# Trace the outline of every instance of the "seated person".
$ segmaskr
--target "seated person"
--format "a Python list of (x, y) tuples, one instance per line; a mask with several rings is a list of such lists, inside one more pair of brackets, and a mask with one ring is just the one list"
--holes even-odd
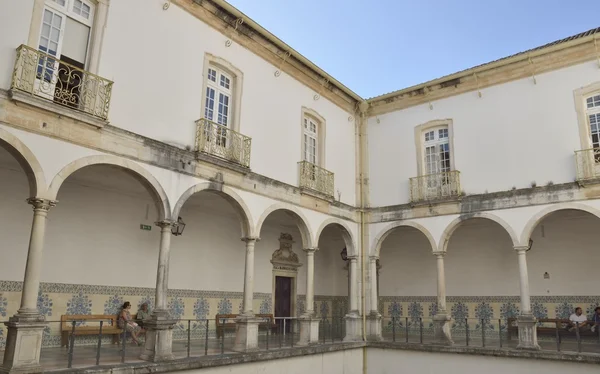
[(595, 308), (595, 312), (592, 319), (593, 325), (591, 328), (592, 332), (600, 331), (600, 306), (599, 306)]
[(575, 331), (578, 325), (580, 331), (589, 329), (589, 326), (587, 322), (587, 316), (583, 315), (582, 310), (582, 308), (578, 307), (574, 310), (576, 311), (569, 317), (569, 331)]
[(142, 327), (144, 327), (144, 320), (146, 320), (150, 318), (150, 312), (148, 309), (148, 305), (147, 303), (143, 303), (140, 307), (138, 311), (136, 316), (138, 324)]

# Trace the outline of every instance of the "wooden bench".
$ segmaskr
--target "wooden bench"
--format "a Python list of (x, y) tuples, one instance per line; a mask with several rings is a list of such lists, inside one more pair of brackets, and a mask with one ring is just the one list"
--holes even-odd
[[(100, 321), (103, 321), (102, 331), (102, 335), (112, 335), (113, 344), (118, 344), (120, 341), (120, 336), (124, 331), (118, 327), (117, 321), (118, 315), (61, 315), (61, 347), (66, 346), (68, 347), (70, 334), (72, 333), (76, 336), (93, 335), (99, 335), (100, 331)], [(83, 321), (88, 322), (88, 321), (95, 322), (91, 325), (76, 325), (78, 323)], [(77, 322), (73, 332), (73, 321)], [(132, 319), (136, 319), (136, 315), (132, 315)]]
[[(569, 326), (570, 321), (567, 319), (540, 318), (536, 321), (545, 325), (537, 325), (537, 335), (551, 335), (556, 336), (558, 330), (559, 341), (561, 341), (563, 336), (576, 336), (576, 331), (567, 331), (566, 326)], [(508, 318), (507, 323), (508, 339), (510, 340), (514, 333), (514, 336), (518, 336), (517, 318)], [(593, 332), (589, 330), (580, 331), (580, 336), (596, 336), (599, 332)], [(591, 321), (587, 322), (591, 324)]]
[[(215, 318), (216, 326), (216, 333), (218, 338), (223, 337), (225, 330), (235, 331), (236, 323), (236, 318), (240, 315), (236, 314), (217, 314)], [(259, 330), (262, 329), (264, 330), (269, 329), (273, 332), (276, 332), (278, 327), (275, 322), (273, 314), (256, 314), (254, 318), (263, 319), (264, 321), (259, 323)]]

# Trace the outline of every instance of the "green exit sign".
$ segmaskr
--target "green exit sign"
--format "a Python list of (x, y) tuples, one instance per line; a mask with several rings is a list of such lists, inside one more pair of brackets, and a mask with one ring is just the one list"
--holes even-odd
[(140, 224), (140, 229), (142, 230), (151, 231), (152, 226), (150, 225), (148, 225)]

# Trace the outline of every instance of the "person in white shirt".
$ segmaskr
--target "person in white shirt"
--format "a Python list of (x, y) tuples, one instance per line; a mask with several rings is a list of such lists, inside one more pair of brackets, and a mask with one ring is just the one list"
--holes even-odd
[(587, 321), (587, 316), (583, 315), (582, 310), (582, 308), (578, 307), (575, 309), (575, 313), (571, 314), (569, 318), (570, 323), (569, 326), (569, 331), (574, 331), (577, 327), (577, 323), (580, 331), (583, 329), (585, 330), (589, 329), (589, 327)]

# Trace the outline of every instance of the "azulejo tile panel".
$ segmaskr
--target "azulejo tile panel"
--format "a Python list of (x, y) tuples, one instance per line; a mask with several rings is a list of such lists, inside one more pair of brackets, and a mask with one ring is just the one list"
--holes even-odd
[[(53, 283), (41, 283), (37, 303), (38, 309), (48, 323), (44, 333), (43, 346), (60, 346), (60, 316), (67, 314), (116, 314), (123, 303), (128, 300), (133, 306), (133, 314), (143, 303), (147, 303), (151, 312), (155, 306), (155, 288), (116, 286), (88, 285)], [(205, 337), (207, 324), (203, 319), (214, 319), (217, 313), (237, 313), (243, 308), (243, 292), (237, 292), (172, 289), (168, 293), (168, 308), (173, 318), (181, 319), (174, 332), (174, 339), (186, 339), (188, 324), (191, 330), (191, 338)], [(0, 281), (0, 322), (6, 321), (17, 312), (20, 302), (22, 283), (13, 281)], [(317, 315), (323, 318), (342, 317), (347, 313), (347, 297), (335, 296), (317, 296), (315, 300)], [(266, 314), (273, 313), (271, 293), (254, 293), (253, 310)], [(97, 344), (96, 337), (77, 337), (77, 344)], [(4, 347), (6, 336), (6, 327), (0, 323), (0, 347)], [(208, 336), (214, 336), (214, 322), (208, 322)], [(305, 295), (298, 295), (298, 309), (304, 305)], [(106, 337), (106, 342), (110, 343), (110, 337)]]
[[(520, 298), (516, 296), (449, 296), (447, 300), (447, 308), (452, 317), (452, 327), (453, 333), (459, 335), (469, 333), (474, 335), (481, 334), (482, 330), (486, 332), (505, 332), (507, 327), (507, 319), (519, 316), (520, 310)], [(421, 317), (426, 334), (431, 332), (432, 318), (437, 312), (438, 308), (435, 296), (380, 296), (379, 301), (379, 309), (384, 318), (383, 332), (391, 332), (393, 328), (404, 328), (418, 325), (419, 318)], [(532, 305), (532, 312), (538, 318), (567, 318), (577, 306), (582, 307), (585, 313), (591, 318), (595, 309), (600, 303), (600, 296), (535, 296), (531, 297)]]

